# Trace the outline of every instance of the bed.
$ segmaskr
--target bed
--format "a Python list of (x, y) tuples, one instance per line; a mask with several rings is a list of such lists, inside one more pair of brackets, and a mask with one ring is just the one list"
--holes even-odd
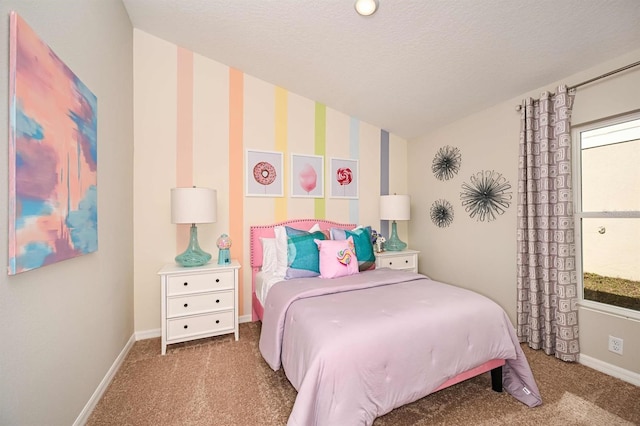
[(502, 391), (502, 386), (512, 395), (530, 407), (541, 404), (539, 391), (508, 316), (497, 304), (479, 294), (432, 280), (423, 275), (383, 268), (365, 271), (332, 279), (313, 277), (284, 279), (263, 274), (263, 239), (273, 239), (275, 227), (287, 227), (304, 231), (353, 230), (355, 225), (315, 219), (304, 219), (250, 227), (252, 280), (252, 319), (262, 321), (260, 352), (273, 370), (282, 369), (298, 393), (288, 425), (371, 425), (376, 418), (394, 409), (461, 381), (491, 371), (493, 390)]

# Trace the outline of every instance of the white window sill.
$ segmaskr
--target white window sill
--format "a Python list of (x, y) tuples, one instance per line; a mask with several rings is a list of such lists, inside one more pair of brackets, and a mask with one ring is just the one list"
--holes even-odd
[(578, 306), (585, 309), (600, 313), (618, 317), (625, 319), (634, 320), (640, 322), (640, 311), (624, 308), (619, 307), (607, 304), (583, 299), (578, 302)]

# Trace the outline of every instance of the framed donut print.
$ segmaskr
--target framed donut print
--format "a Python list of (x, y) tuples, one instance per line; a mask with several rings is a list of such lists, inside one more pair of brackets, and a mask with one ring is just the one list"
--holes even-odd
[(291, 178), (290, 176), (291, 190), (290, 197), (313, 198), (324, 198), (324, 157), (313, 155), (291, 154)]
[(283, 183), (284, 181), (283, 172), (283, 154), (279, 152), (248, 150), (246, 152), (246, 196), (279, 197), (284, 197)]
[(330, 183), (330, 197), (335, 198), (358, 199), (359, 176), (358, 167), (358, 160), (335, 158), (330, 158), (330, 170), (328, 180)]

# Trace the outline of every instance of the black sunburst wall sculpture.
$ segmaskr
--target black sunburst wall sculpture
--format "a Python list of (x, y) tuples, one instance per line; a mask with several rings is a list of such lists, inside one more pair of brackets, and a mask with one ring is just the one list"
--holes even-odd
[(493, 171), (482, 171), (471, 176), (469, 184), (466, 182), (462, 184), (462, 191), (460, 195), (463, 206), (472, 219), (475, 218), (479, 221), (491, 221), (496, 219), (497, 215), (502, 215), (510, 205), (512, 197), (510, 190), (511, 186), (509, 182), (499, 172)]
[(461, 154), (459, 148), (448, 146), (444, 146), (439, 149), (432, 162), (432, 171), (437, 179), (443, 181), (451, 179), (459, 172), (461, 165)]
[(454, 214), (453, 208), (452, 204), (447, 201), (443, 199), (435, 200), (430, 209), (430, 213), (431, 219), (435, 225), (441, 228), (447, 227), (453, 222)]

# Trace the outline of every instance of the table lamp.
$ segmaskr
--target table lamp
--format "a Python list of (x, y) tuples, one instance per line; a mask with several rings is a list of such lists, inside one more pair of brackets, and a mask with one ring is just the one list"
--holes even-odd
[(408, 245), (399, 239), (397, 233), (397, 220), (410, 220), (410, 195), (395, 195), (383, 195), (380, 199), (380, 216), (382, 220), (392, 220), (392, 230), (391, 235), (384, 244), (385, 250), (390, 251), (399, 251), (404, 250)]
[(187, 267), (203, 266), (210, 261), (212, 256), (200, 248), (197, 237), (197, 229), (196, 224), (201, 223), (212, 223), (217, 221), (217, 204), (216, 189), (194, 187), (188, 188), (175, 188), (171, 189), (171, 222), (177, 224), (191, 224), (189, 244), (184, 252), (175, 257), (175, 261), (182, 266)]

